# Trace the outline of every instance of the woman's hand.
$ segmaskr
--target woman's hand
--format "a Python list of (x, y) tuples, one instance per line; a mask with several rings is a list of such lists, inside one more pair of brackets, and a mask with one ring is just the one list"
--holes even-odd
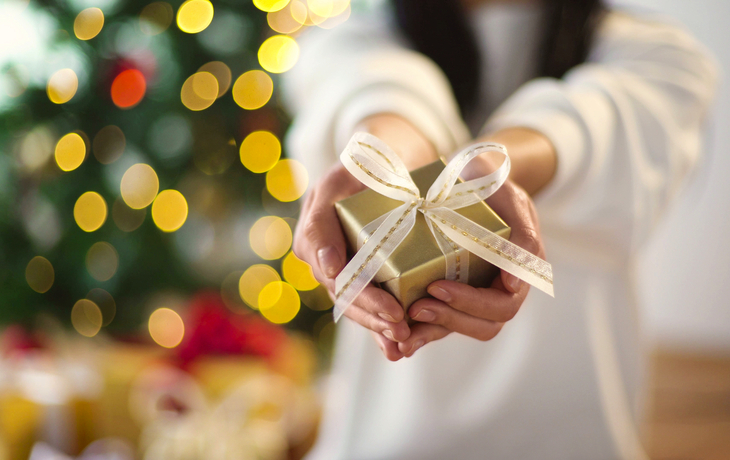
[[(435, 298), (424, 298), (414, 303), (409, 309), (409, 316), (419, 322), (411, 326), (411, 333), (407, 340), (398, 343), (398, 350), (408, 358), (426, 344), (444, 337), (452, 332), (457, 332), (484, 341), (490, 340), (498, 334), (506, 322), (515, 316), (526, 297), (530, 286), (509, 273), (502, 271), (489, 288), (475, 288), (468, 285), (452, 281), (437, 281), (428, 286), (428, 292)], [(539, 230), (537, 215), (532, 201), (526, 192), (511, 181), (508, 181), (486, 201), (505, 221), (511, 228), (511, 242), (544, 259), (544, 249)]]
[[(346, 263), (346, 242), (333, 204), (362, 190), (364, 186), (341, 165), (336, 165), (315, 185), (306, 198), (294, 236), (293, 249), (297, 256), (311, 265), (315, 278), (329, 290), (330, 295), (334, 297), (335, 279)], [(398, 350), (397, 344), (407, 339), (411, 332), (404, 318), (403, 308), (396, 299), (383, 290), (370, 285), (360, 294), (356, 300), (345, 312), (346, 316), (371, 331), (388, 359), (395, 360), (404, 356)]]

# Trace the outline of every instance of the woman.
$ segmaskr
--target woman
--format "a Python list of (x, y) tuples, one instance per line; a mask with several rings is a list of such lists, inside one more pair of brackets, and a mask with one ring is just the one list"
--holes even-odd
[[(295, 252), (311, 264), (318, 279), (331, 289), (345, 261), (345, 242), (331, 204), (363, 188), (337, 162), (337, 156), (354, 131), (369, 131), (389, 143), (411, 169), (452, 154), (467, 143), (486, 140), (506, 144), (513, 164), (510, 180), (487, 201), (513, 228), (511, 241), (542, 257), (545, 246), (554, 272), (556, 299), (535, 292), (527, 298), (527, 285), (504, 273), (487, 289), (479, 290), (453, 282), (437, 281), (428, 288), (434, 298), (417, 301), (408, 311), (419, 322), (409, 328), (397, 301), (373, 286), (363, 292), (341, 322), (320, 438), (310, 457), (314, 459), (645, 459), (637, 433), (642, 405), (645, 361), (634, 294), (633, 266), (637, 252), (699, 156), (702, 122), (715, 90), (716, 66), (697, 42), (677, 26), (603, 9), (599, 2), (586, 0), (506, 1), (399, 0), (392, 4), (353, 2), (353, 18), (335, 30), (311, 32), (301, 38), (301, 60), (285, 79), (285, 95), (296, 118), (287, 139), (288, 151), (320, 179), (308, 195), (295, 237)], [(489, 159), (478, 159), (465, 176), (483, 175)]]

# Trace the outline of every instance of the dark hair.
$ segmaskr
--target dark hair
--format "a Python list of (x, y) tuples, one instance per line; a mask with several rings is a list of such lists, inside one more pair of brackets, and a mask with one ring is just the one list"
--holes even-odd
[[(476, 40), (468, 22), (464, 8), (459, 0), (393, 0), (399, 27), (415, 49), (429, 57), (443, 70), (450, 82), (455, 96), (464, 115), (474, 107), (479, 89), (481, 64)], [(548, 10), (541, 50), (542, 61), (539, 68), (539, 76), (561, 77), (571, 68), (585, 61), (597, 25), (604, 8), (601, 0), (543, 0)]]

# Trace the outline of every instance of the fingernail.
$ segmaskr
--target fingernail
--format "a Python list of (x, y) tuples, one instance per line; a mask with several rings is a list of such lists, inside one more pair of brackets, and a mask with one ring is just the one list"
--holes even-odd
[(452, 299), (451, 294), (447, 291), (442, 288), (435, 286), (428, 288), (428, 292), (434, 297), (440, 300), (449, 303)]
[(378, 313), (379, 316), (383, 319), (390, 322), (398, 322), (390, 315), (386, 313)]
[(506, 283), (511, 291), (514, 293), (518, 292), (518, 291), (520, 287), (521, 280), (515, 276), (511, 274), (508, 274), (507, 277)]
[(414, 353), (426, 343), (422, 340), (418, 340), (418, 341), (414, 343), (409, 353), (409, 355), (412, 355)]
[(392, 332), (392, 331), (385, 329), (382, 334), (387, 338), (392, 341), (396, 341)]
[(333, 278), (337, 275), (340, 262), (340, 260), (338, 252), (334, 246), (327, 246), (329, 247), (322, 248), (318, 250), (317, 254), (319, 261), (320, 267), (326, 276)]
[(418, 321), (428, 322), (432, 321), (436, 319), (436, 317), (435, 313), (429, 310), (424, 309), (420, 311), (412, 318)]

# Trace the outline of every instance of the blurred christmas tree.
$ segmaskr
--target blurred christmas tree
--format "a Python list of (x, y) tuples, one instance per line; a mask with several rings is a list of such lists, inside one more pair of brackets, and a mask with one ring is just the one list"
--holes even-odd
[[(310, 332), (326, 324), (327, 297), (312, 279), (308, 267), (290, 254), (291, 232), (307, 182), (306, 171), (294, 161), (281, 158), (281, 137), (289, 123), (276, 94), (277, 76), (295, 64), (299, 51), (294, 37), (309, 26), (332, 27), (349, 16), (349, 0), (310, 2), (288, 0), (153, 2), (134, 0), (13, 0), (0, 5), (0, 26), (4, 39), (0, 49), (0, 247), (0, 323), (32, 323), (41, 311), (59, 318), (84, 335), (95, 335), (99, 321), (112, 333), (129, 334), (139, 329), (157, 308), (183, 306), (191, 294), (201, 290), (220, 290), (229, 308), (247, 314), (258, 308), (272, 321)], [(300, 306), (300, 296), (309, 307)]]

